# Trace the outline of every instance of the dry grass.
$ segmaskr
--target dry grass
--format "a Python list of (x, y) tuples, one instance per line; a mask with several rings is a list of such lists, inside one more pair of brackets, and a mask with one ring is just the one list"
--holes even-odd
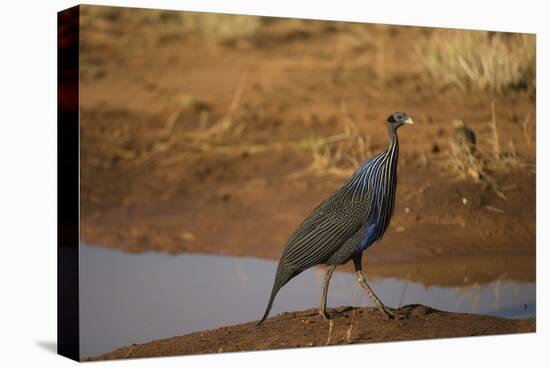
[[(356, 309), (354, 306), (351, 311), (351, 317), (350, 322), (342, 339), (346, 341), (346, 343), (351, 344), (353, 341), (353, 325), (354, 327)], [(335, 319), (331, 318), (329, 321), (329, 328), (327, 338), (325, 345), (330, 345), (332, 341), (333, 342), (335, 341), (333, 336), (333, 332)]]
[(355, 122), (348, 114), (346, 103), (342, 102), (341, 107), (341, 111), (343, 118), (344, 128), (343, 132), (331, 136), (308, 139), (298, 144), (299, 149), (310, 152), (312, 157), (312, 162), (308, 167), (301, 171), (291, 174), (288, 178), (296, 178), (308, 174), (312, 174), (321, 176), (326, 175), (330, 175), (344, 177), (351, 175), (358, 165), (365, 161), (372, 156), (372, 152), (370, 148), (370, 139), (361, 134)]
[(494, 166), (492, 157), (487, 157), (478, 152), (462, 152), (460, 155), (450, 155), (451, 169), (459, 179), (471, 180), (475, 182), (479, 182), (490, 188), (497, 196), (506, 201), (506, 196), (498, 184), (490, 167)]
[(355, 317), (355, 308), (352, 309), (352, 314), (350, 324), (346, 330), (346, 337), (345, 339), (348, 344), (351, 344), (353, 340), (352, 334), (353, 330), (354, 321)]
[[(238, 112), (246, 81), (246, 73), (244, 73), (237, 87), (231, 104), (227, 112), (209, 127), (179, 133), (176, 138), (174, 134), (174, 126), (179, 114), (187, 106), (179, 106), (173, 114), (169, 116), (161, 134), (169, 145), (173, 140), (185, 141), (196, 150), (202, 152), (216, 153), (224, 155), (239, 155), (245, 152), (249, 154), (256, 154), (261, 152), (294, 148), (309, 152), (312, 158), (311, 164), (303, 170), (290, 174), (288, 178), (298, 178), (307, 174), (340, 176), (344, 177), (348, 176), (363, 162), (372, 156), (372, 152), (370, 148), (370, 139), (361, 134), (354, 120), (349, 116), (345, 102), (342, 102), (341, 109), (344, 128), (342, 132), (330, 136), (310, 138), (298, 142), (288, 141), (281, 142), (275, 141), (259, 144), (249, 144), (241, 140), (236, 144), (227, 144), (228, 136), (233, 138), (242, 136), (244, 128), (236, 116)], [(179, 158), (175, 158), (175, 162), (179, 162)], [(199, 124), (206, 126), (206, 122)], [(187, 155), (180, 158), (187, 159)], [(208, 118), (207, 114), (204, 119)]]
[(325, 343), (325, 345), (329, 345), (331, 341), (333, 328), (334, 323), (334, 319), (330, 319), (329, 322), (329, 329), (328, 333), (327, 340)]
[(343, 49), (360, 51), (359, 56), (355, 55), (343, 62), (343, 67), (347, 67), (355, 70), (366, 65), (371, 65), (375, 75), (378, 79), (383, 81), (389, 78), (391, 73), (388, 69), (388, 63), (395, 51), (395, 46), (391, 41), (391, 32), (396, 26), (380, 24), (371, 24), (336, 22), (335, 24), (341, 33), (339, 43)]
[[(345, 68), (351, 69), (370, 64), (377, 80), (385, 81), (393, 76), (391, 59), (398, 53), (392, 40), (392, 34), (404, 28), (389, 25), (272, 18), (254, 16), (131, 8), (100, 6), (83, 6), (82, 11), (84, 29), (96, 29), (120, 37), (117, 24), (121, 22), (138, 31), (137, 38), (140, 43), (154, 45), (161, 40), (180, 39), (188, 36), (199, 37), (203, 40), (230, 44), (243, 39), (260, 38), (257, 43), (263, 44), (272, 38), (282, 41), (339, 33), (338, 52), (349, 58), (341, 61)], [(430, 78), (442, 87), (453, 86), (463, 91), (480, 90), (501, 93), (509, 89), (535, 89), (535, 35), (462, 30), (430, 29), (410, 26), (407, 30), (414, 38), (416, 46), (416, 60), (408, 63), (416, 72), (417, 59), (422, 63)], [(146, 39), (149, 33), (139, 31), (153, 27), (156, 39)]]
[[(534, 168), (533, 164), (522, 159), (518, 154), (514, 141), (510, 140), (505, 148), (503, 149), (500, 136), (495, 104), (493, 101), (490, 106), (491, 112), (491, 118), (487, 123), (489, 127), (490, 133), (489, 139), (490, 151), (484, 151), (478, 147), (473, 151), (462, 150), (458, 154), (453, 152), (450, 156), (450, 169), (461, 179), (465, 179), (483, 183), (492, 189), (501, 199), (505, 200), (506, 196), (504, 193), (506, 189), (501, 188), (496, 179), (497, 174), (508, 173), (517, 169)], [(529, 114), (520, 123), (521, 129), (525, 140), (528, 147), (534, 144), (529, 125)]]
[(436, 29), (417, 47), (416, 51), (432, 80), (445, 86), (453, 86), (458, 88), (462, 91), (481, 90), (498, 94), (510, 89), (535, 89), (535, 35), (521, 34), (500, 33), (484, 31), (452, 30)]
[[(208, 111), (201, 111), (198, 129), (182, 131), (176, 134), (174, 129), (179, 116), (186, 109), (200, 102), (195, 101), (192, 97), (187, 96), (183, 96), (174, 108), (174, 112), (170, 114), (160, 134), (161, 139), (165, 140), (168, 145), (178, 141), (185, 141), (188, 147), (196, 153), (210, 153), (222, 155), (230, 155), (255, 154), (271, 150), (276, 150), (283, 149), (292, 144), (274, 141), (268, 144), (251, 144), (241, 140), (236, 143), (227, 143), (242, 136), (245, 126), (243, 123), (239, 122), (238, 115), (243, 94), (245, 90), (247, 79), (247, 72), (245, 71), (242, 75), (237, 85), (231, 102), (226, 112), (209, 126), (209, 115)], [(162, 164), (170, 165), (176, 164), (183, 160), (189, 159), (189, 153), (187, 151), (179, 156), (173, 157)]]
[(206, 13), (152, 9), (143, 9), (103, 6), (85, 6), (81, 9), (84, 18), (84, 22), (98, 28), (110, 28), (110, 24), (121, 21), (130, 24), (134, 24), (140, 27), (155, 27), (161, 36), (183, 36), (189, 34), (201, 36), (212, 40), (223, 41), (233, 40), (251, 35), (261, 27), (263, 18), (256, 16), (238, 15), (211, 13)]
[[(183, 161), (191, 161), (196, 160), (205, 153), (227, 156), (241, 156), (245, 154), (256, 154), (270, 150), (279, 150), (295, 146), (295, 142), (282, 142), (274, 141), (267, 143), (251, 143), (242, 138), (245, 125), (239, 119), (241, 100), (244, 93), (247, 79), (247, 72), (244, 72), (235, 88), (233, 98), (226, 112), (212, 121), (208, 107), (205, 103), (197, 100), (191, 95), (183, 94), (174, 96), (167, 104), (166, 119), (163, 125), (147, 133), (148, 149), (143, 149), (139, 147), (121, 147), (119, 141), (113, 140), (111, 134), (104, 134), (94, 130), (94, 138), (113, 143), (105, 146), (107, 160), (99, 158), (92, 158), (90, 164), (97, 166), (106, 167), (110, 165), (110, 157), (116, 156), (118, 162), (127, 165), (142, 165), (152, 161), (157, 154), (170, 151), (169, 156), (157, 161), (159, 165), (170, 166), (179, 164)], [(177, 126), (181, 123), (181, 117), (191, 109), (199, 114), (198, 126), (194, 129), (185, 129)], [(180, 153), (171, 151), (176, 145), (184, 143), (187, 149)], [(124, 135), (133, 135), (129, 131), (125, 131)], [(132, 125), (136, 127), (141, 125)]]
[(207, 116), (201, 119), (200, 125), (199, 130), (188, 134), (193, 140), (197, 140), (206, 143), (218, 142), (222, 141), (230, 134), (237, 136), (241, 135), (244, 129), (244, 125), (238, 123), (237, 119), (235, 117), (236, 112), (239, 110), (240, 104), (246, 85), (248, 73), (245, 71), (241, 76), (238, 85), (237, 85), (230, 104), (226, 113), (211, 126), (207, 128), (205, 128), (207, 124)]
[(209, 13), (177, 12), (181, 19), (184, 31), (201, 34), (207, 37), (211, 37), (222, 40), (231, 40), (251, 35), (259, 29), (262, 23), (260, 17), (243, 15), (233, 15)]
[[(488, 122), (491, 130), (492, 154), (488, 154), (486, 165), (489, 170), (494, 171), (500, 171), (507, 172), (513, 169), (522, 168), (530, 168), (532, 164), (521, 159), (517, 152), (515, 144), (513, 140), (508, 141), (506, 149), (502, 149), (500, 136), (497, 123), (497, 119), (494, 101), (491, 105), (491, 120)], [(527, 115), (520, 124), (527, 146), (532, 145), (532, 139), (529, 133), (529, 116)]]
[(522, 133), (526, 143), (527, 147), (531, 147), (534, 142), (533, 133), (533, 128), (531, 127), (531, 123), (530, 114), (528, 114), (521, 120), (520, 121), (520, 125), (522, 129)]
[(497, 124), (496, 118), (495, 105), (494, 101), (492, 101), (491, 104), (491, 121), (490, 119), (489, 124), (491, 131), (491, 137), (493, 152), (492, 151), (493, 158), (498, 160), (501, 155), (500, 142)]
[[(182, 112), (198, 103), (190, 96), (181, 96), (177, 106), (171, 106), (164, 126), (153, 139), (151, 149), (139, 152), (120, 147), (113, 147), (113, 153), (123, 161), (139, 164), (147, 161), (156, 154), (170, 150), (175, 141), (186, 143), (190, 151), (164, 159), (162, 164), (172, 165), (189, 158), (193, 154), (204, 152), (226, 155), (250, 154), (292, 147), (311, 153), (312, 161), (309, 167), (289, 177), (299, 177), (305, 174), (349, 176), (357, 166), (372, 156), (369, 138), (361, 134), (343, 102), (341, 108), (343, 131), (332, 136), (316, 137), (298, 142), (273, 142), (262, 144), (249, 144), (241, 138), (245, 128), (254, 128), (239, 121), (239, 110), (247, 82), (247, 74), (244, 72), (235, 88), (233, 99), (226, 113), (213, 118), (207, 109), (200, 111), (200, 120), (198, 128), (192, 131), (175, 128)], [(374, 63), (375, 74), (382, 80), (390, 73), (388, 60), (393, 56), (391, 36), (399, 28), (383, 25), (336, 22), (317, 22), (292, 19), (286, 20), (248, 16), (95, 6), (83, 6), (83, 24), (113, 37), (120, 36), (118, 23), (123, 22), (140, 28), (155, 27), (156, 36), (193, 34), (219, 40), (225, 40), (246, 37), (255, 33), (270, 24), (269, 32), (279, 22), (287, 32), (304, 32), (310, 28), (319, 33), (328, 27), (343, 34), (341, 38), (347, 48), (356, 49), (360, 57), (345, 63), (361, 65), (367, 61)], [(483, 31), (431, 30), (410, 28), (421, 44), (417, 50), (430, 76), (446, 85), (453, 85), (462, 90), (481, 89), (499, 93), (511, 88), (535, 88), (535, 39), (534, 35), (496, 33)], [(494, 105), (490, 125), (493, 150), (487, 161), (472, 156), (463, 158), (455, 163), (468, 168), (467, 176), (476, 180), (488, 174), (489, 168), (495, 170), (514, 167), (522, 164), (511, 141), (505, 151), (501, 151), (496, 115)], [(532, 146), (534, 133), (530, 119), (528, 115), (520, 123), (522, 134), (528, 146)]]

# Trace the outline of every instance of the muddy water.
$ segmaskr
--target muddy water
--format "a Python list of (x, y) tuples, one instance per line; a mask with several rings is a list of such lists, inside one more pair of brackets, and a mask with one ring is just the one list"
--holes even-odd
[[(133, 343), (139, 343), (259, 319), (263, 313), (272, 284), (276, 265), (274, 261), (249, 258), (190, 254), (174, 256), (161, 253), (129, 254), (96, 246), (82, 245), (80, 254), (81, 272), (80, 286), (81, 352), (82, 357), (98, 355)], [(535, 317), (535, 283), (507, 281), (501, 278), (485, 284), (462, 287), (427, 286), (403, 279), (391, 278), (369, 278), (370, 284), (388, 306), (397, 307), (407, 304), (420, 303), (442, 310), (493, 315), (512, 318)], [(322, 269), (315, 268), (302, 273), (283, 288), (276, 299), (271, 315), (286, 311), (295, 311), (318, 306), (323, 275)], [(363, 306), (372, 304), (351, 273), (336, 272), (332, 278), (328, 302), (331, 307), (345, 305)]]

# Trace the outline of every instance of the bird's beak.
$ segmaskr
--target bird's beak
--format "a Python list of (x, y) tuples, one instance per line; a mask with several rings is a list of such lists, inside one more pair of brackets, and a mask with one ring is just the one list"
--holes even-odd
[(407, 124), (412, 124), (410, 125), (414, 124), (413, 120), (409, 117), (408, 116), (407, 121), (406, 119), (404, 123)]

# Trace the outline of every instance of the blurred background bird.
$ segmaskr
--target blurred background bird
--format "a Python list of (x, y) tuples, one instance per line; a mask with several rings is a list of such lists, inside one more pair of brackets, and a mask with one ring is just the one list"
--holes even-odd
[(463, 153), (474, 154), (476, 147), (476, 135), (474, 131), (466, 125), (462, 119), (456, 119), (452, 121), (454, 130), (453, 131), (453, 135), (452, 148), (454, 154), (459, 154)]
[(376, 241), (382, 238), (389, 224), (393, 214), (397, 179), (397, 167), (399, 148), (397, 129), (405, 124), (413, 124), (412, 119), (403, 112), (395, 112), (387, 118), (386, 124), (390, 140), (388, 148), (361, 165), (342, 187), (319, 205), (301, 224), (290, 238), (279, 262), (272, 290), (265, 313), (257, 325), (261, 324), (267, 317), (279, 290), (290, 280), (308, 268), (320, 264), (327, 264), (319, 313), (325, 319), (331, 318), (326, 310), (328, 287), (333, 272), (337, 266), (353, 260), (358, 281), (378, 307), (386, 316), (394, 318), (401, 316), (384, 305), (369, 286), (362, 271), (362, 253)]
[(474, 131), (466, 125), (466, 123), (461, 119), (456, 119), (452, 121), (453, 129), (451, 144), (451, 156), (458, 171), (460, 176), (466, 176), (473, 179), (475, 181), (479, 181), (482, 176), (482, 166), (480, 161), (476, 155), (476, 135)]
[(476, 135), (473, 129), (467, 126), (465, 122), (461, 119), (456, 119), (452, 121), (453, 127), (453, 132), (451, 144), (451, 158), (455, 167), (458, 171), (459, 176), (481, 183), (495, 192), (501, 199), (505, 200), (506, 196), (486, 167), (486, 160), (482, 154), (476, 150)]

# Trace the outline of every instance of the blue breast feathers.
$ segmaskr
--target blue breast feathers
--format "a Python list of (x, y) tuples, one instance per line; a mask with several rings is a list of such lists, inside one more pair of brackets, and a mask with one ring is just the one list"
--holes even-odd
[(356, 250), (356, 254), (363, 251), (367, 248), (373, 243), (375, 242), (378, 231), (378, 224), (379, 223), (375, 222), (366, 226), (365, 235), (362, 241)]

